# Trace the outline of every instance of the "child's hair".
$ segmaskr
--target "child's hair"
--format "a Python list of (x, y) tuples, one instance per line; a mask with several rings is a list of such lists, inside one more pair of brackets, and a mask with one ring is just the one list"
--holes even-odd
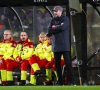
[(52, 34), (48, 34), (48, 32), (46, 35), (48, 38), (52, 36)]
[(39, 35), (39, 37), (42, 36), (46, 36), (46, 33), (45, 32), (41, 32)]

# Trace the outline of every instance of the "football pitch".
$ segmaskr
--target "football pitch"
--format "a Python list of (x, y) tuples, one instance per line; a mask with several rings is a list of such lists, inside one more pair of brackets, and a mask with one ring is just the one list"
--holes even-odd
[(100, 88), (100, 86), (0, 86), (0, 90), (99, 90)]

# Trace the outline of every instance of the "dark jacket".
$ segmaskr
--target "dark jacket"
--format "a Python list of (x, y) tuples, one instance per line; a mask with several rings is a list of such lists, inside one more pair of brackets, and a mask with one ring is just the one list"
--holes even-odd
[[(49, 29), (48, 30), (48, 34), (52, 34), (52, 48), (53, 52), (59, 52), (66, 51), (70, 51), (70, 39), (69, 35), (70, 37), (69, 24), (69, 18), (67, 16), (63, 15), (60, 16), (62, 17), (57, 17), (52, 19), (50, 23)], [(52, 30), (52, 25), (53, 25), (57, 26), (53, 29)], [(60, 24), (63, 23), (62, 25)]]

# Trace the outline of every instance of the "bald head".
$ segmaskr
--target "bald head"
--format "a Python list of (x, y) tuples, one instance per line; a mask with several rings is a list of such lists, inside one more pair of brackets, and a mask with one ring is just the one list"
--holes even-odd
[(28, 36), (26, 32), (22, 31), (20, 34), (20, 38), (22, 41), (26, 41), (28, 38)]

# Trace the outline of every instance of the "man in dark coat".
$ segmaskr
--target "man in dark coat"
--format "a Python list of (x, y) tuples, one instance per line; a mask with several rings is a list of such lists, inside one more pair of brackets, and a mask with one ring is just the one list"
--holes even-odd
[(63, 80), (62, 76), (61, 63), (60, 65), (61, 59), (62, 54), (63, 56), (63, 57), (68, 68), (68, 74), (69, 78), (68, 76), (69, 83), (67, 84), (74, 84), (73, 76), (73, 72), (70, 56), (71, 56), (70, 53), (70, 38), (69, 19), (66, 15), (63, 14), (63, 8), (60, 6), (55, 6), (53, 10), (54, 14), (54, 18), (51, 20), (48, 32), (49, 36), (51, 33), (52, 37), (52, 49), (54, 53), (54, 56), (56, 68), (58, 77), (58, 85), (63, 85)]

